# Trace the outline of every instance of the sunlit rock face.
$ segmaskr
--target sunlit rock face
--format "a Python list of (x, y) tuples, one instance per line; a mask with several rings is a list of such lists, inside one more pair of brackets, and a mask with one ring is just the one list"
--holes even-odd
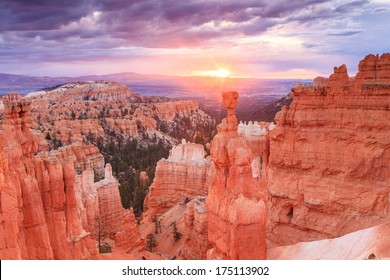
[[(5, 119), (2, 124), (0, 142), (0, 217), (0, 259), (98, 259), (98, 251), (96, 235), (98, 218), (103, 217), (108, 236), (117, 241), (119, 247), (127, 251), (139, 249), (142, 242), (134, 216), (131, 211), (123, 209), (120, 200), (117, 181), (112, 175), (111, 167), (108, 163), (104, 169), (104, 159), (95, 146), (76, 143), (55, 150), (37, 153), (39, 140), (31, 132), (30, 102), (20, 98), (17, 94), (12, 94), (4, 98), (4, 107)], [(103, 179), (96, 181), (96, 176)], [(128, 236), (130, 240), (123, 240)]]
[(209, 248), (208, 234), (207, 221), (207, 211), (205, 201), (205, 197), (201, 196), (198, 196), (188, 203), (184, 215), (184, 232), (186, 239), (183, 250), (183, 259), (196, 260), (203, 260), (207, 258), (207, 252)]
[(31, 124), (30, 109), (30, 102), (22, 100), (15, 95), (11, 95), (4, 103), (6, 118), (3, 123), (1, 139), (2, 145), (0, 152), (1, 162), (0, 176), (1, 208), (0, 217), (2, 225), (0, 229), (0, 259), (87, 259), (96, 258), (97, 252), (95, 242), (87, 232), (82, 229), (74, 188), (75, 169), (71, 160), (54, 157), (43, 159), (33, 156), (37, 149), (37, 144), (29, 128)]
[(144, 217), (150, 219), (155, 215), (159, 216), (175, 205), (185, 200), (190, 200), (197, 196), (203, 196), (207, 194), (207, 190), (211, 180), (213, 171), (210, 165), (210, 160), (205, 158), (205, 152), (203, 146), (199, 144), (187, 143), (184, 139), (182, 143), (172, 148), (168, 159), (162, 159), (157, 163), (155, 179), (150, 187), (144, 203), (145, 212)]
[(297, 242), (331, 238), (389, 221), (390, 202), (389, 198), (390, 184), (390, 53), (379, 56), (369, 55), (359, 63), (359, 71), (354, 80), (348, 77), (346, 66), (335, 67), (334, 72), (328, 79), (316, 79), (314, 85), (304, 86), (297, 84), (293, 90), (294, 99), (290, 107), (285, 107), (276, 116), (277, 126), (270, 134), (270, 155), (267, 170), (267, 185), (270, 196), (268, 234), (271, 244), (282, 245), (292, 244)]
[(244, 123), (240, 122), (238, 126), (238, 134), (243, 138), (244, 138), (252, 153), (252, 173), (253, 177), (259, 180), (262, 176), (262, 166), (268, 153), (269, 145), (269, 132), (275, 128), (275, 124), (266, 122), (254, 122), (250, 121)]
[(186, 116), (194, 113), (194, 111), (198, 110), (199, 106), (197, 102), (191, 101), (178, 101), (174, 102), (168, 102), (156, 104), (156, 111), (159, 118), (162, 119), (170, 121), (173, 120), (177, 113), (180, 116)]
[(260, 185), (253, 179), (251, 166), (252, 156), (251, 151), (245, 140), (238, 135), (238, 123), (234, 111), (238, 97), (238, 92), (223, 92), (223, 104), (228, 110), (228, 114), (218, 127), (218, 133), (214, 138), (211, 145), (211, 155), (215, 168), (215, 175), (209, 190), (206, 202), (207, 209), (208, 233), (210, 248), (207, 253), (207, 259), (266, 259), (266, 209), (260, 193)]
[[(145, 97), (134, 92), (124, 84), (108, 81), (91, 81), (87, 82), (72, 82), (35, 92), (30, 93), (23, 98), (32, 102), (31, 114), (34, 118), (32, 128), (40, 131), (51, 140), (60, 141), (64, 146), (78, 142), (107, 144), (112, 137), (122, 137), (142, 141), (150, 138), (157, 143), (162, 141), (166, 144), (176, 144), (176, 139), (169, 135), (174, 133), (174, 127), (183, 121), (187, 122), (191, 130), (195, 131), (197, 125), (208, 125), (212, 123), (212, 118), (200, 110), (197, 102), (184, 100), (174, 101), (164, 97)], [(3, 105), (0, 101), (0, 111)]]

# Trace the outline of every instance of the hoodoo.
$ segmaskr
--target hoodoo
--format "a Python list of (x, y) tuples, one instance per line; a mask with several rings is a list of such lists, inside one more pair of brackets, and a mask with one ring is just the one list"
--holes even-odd
[(218, 133), (214, 138), (211, 145), (211, 157), (214, 163), (216, 173), (209, 189), (206, 203), (208, 214), (208, 236), (211, 246), (207, 253), (208, 259), (266, 259), (266, 211), (265, 204), (261, 195), (260, 185), (253, 179), (251, 163), (252, 159), (251, 151), (245, 140), (238, 135), (238, 122), (234, 110), (237, 104), (238, 92), (225, 92), (222, 94), (223, 104), (228, 109), (228, 114), (217, 127)]
[[(5, 119), (1, 127), (2, 131), (0, 139), (0, 191), (1, 197), (0, 210), (0, 259), (94, 259), (98, 258), (96, 218), (102, 217), (107, 228), (107, 235), (118, 242), (118, 246), (127, 251), (131, 249), (140, 249), (141, 238), (132, 211), (123, 209), (120, 200), (117, 180), (112, 176), (111, 167), (108, 163), (104, 171), (104, 159), (95, 146), (77, 143), (48, 152), (37, 153), (38, 149), (37, 140), (29, 128), (32, 122), (30, 114), (31, 102), (27, 101), (16, 94), (12, 94), (3, 99), (5, 110)], [(94, 173), (99, 175), (103, 173), (104, 179), (94, 183)], [(125, 241), (123, 236), (132, 237)]]

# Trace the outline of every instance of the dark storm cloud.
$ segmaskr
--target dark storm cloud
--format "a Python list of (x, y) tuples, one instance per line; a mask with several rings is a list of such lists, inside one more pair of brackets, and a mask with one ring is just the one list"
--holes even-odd
[(51, 30), (60, 28), (63, 25), (79, 19), (86, 14), (93, 10), (93, 4), (89, 1), (72, 1), (72, 2), (65, 0), (35, 0), (31, 1), (25, 0), (0, 0), (0, 31), (14, 31), (37, 30)]
[[(163, 37), (174, 38), (172, 45), (181, 45), (195, 41), (201, 42), (220, 37), (239, 35), (260, 34), (276, 24), (287, 14), (291, 14), (305, 7), (320, 4), (326, 0), (310, 0), (296, 1), (286, 0), (264, 1), (260, 0), (226, 1), (209, 1), (205, 0), (189, 1), (165, 0), (123, 1), (96, 0), (74, 1), (70, 4), (68, 0), (41, 0), (37, 1), (3, 0), (0, 3), (0, 15), (2, 19), (0, 26), (0, 32), (20, 31), (17, 35), (32, 38), (38, 36), (43, 40), (56, 40), (63, 41), (70, 37), (92, 38), (106, 35), (115, 38), (122, 38), (136, 45), (153, 46), (167, 45), (167, 42), (162, 42)], [(69, 24), (77, 22), (97, 11), (101, 12), (96, 24), (96, 28), (80, 26), (79, 28), (64, 28)], [(213, 27), (203, 25), (210, 22), (214, 23)], [(234, 25), (223, 25), (224, 22), (230, 22)]]

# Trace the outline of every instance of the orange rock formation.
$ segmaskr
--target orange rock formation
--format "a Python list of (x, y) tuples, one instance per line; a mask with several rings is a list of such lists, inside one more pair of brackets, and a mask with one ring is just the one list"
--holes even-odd
[[(0, 230), (0, 259), (96, 259), (98, 254), (95, 237), (97, 216), (104, 216), (105, 222), (111, 236), (118, 241), (118, 246), (127, 250), (140, 249), (141, 238), (132, 211), (124, 210), (121, 205), (118, 188), (118, 183), (112, 176), (110, 164), (103, 168), (104, 162), (103, 158), (95, 146), (76, 144), (64, 147), (56, 151), (37, 153), (37, 142), (30, 130), (32, 120), (30, 116), (30, 102), (19, 98), (13, 94), (4, 99), (5, 111), (6, 118), (3, 123), (0, 141), (0, 191), (1, 195), (0, 208), (0, 219), (2, 226)], [(102, 172), (105, 178), (95, 183), (95, 176), (101, 176)], [(132, 238), (124, 241), (124, 236)]]
[(193, 101), (169, 101), (165, 98), (153, 97), (144, 97), (131, 91), (127, 86), (118, 83), (105, 81), (81, 82), (70, 83), (45, 91), (34, 92), (27, 95), (25, 99), (32, 101), (32, 114), (36, 122), (32, 122), (32, 127), (43, 132), (44, 136), (49, 135), (64, 144), (71, 144), (77, 142), (90, 142), (99, 139), (104, 143), (113, 134), (121, 135), (125, 138), (140, 138), (147, 137), (160, 139), (174, 144), (175, 140), (164, 132), (160, 131), (156, 119), (164, 122), (165, 127), (173, 124), (176, 118), (189, 118), (196, 123), (212, 121), (210, 117), (200, 110), (197, 103)]
[(30, 110), (30, 102), (13, 99), (4, 101), (6, 119), (3, 123), (2, 139), (3, 145), (0, 154), (3, 163), (2, 170), (1, 201), (0, 255), (1, 259), (87, 259), (97, 258), (97, 249), (94, 241), (88, 233), (82, 229), (74, 188), (74, 167), (72, 161), (53, 158), (42, 160), (33, 156), (37, 147), (34, 139), (29, 129), (31, 123)]
[(265, 259), (267, 250), (266, 243), (266, 208), (261, 196), (260, 185), (253, 179), (251, 164), (252, 159), (251, 152), (244, 139), (237, 134), (238, 124), (234, 111), (237, 103), (238, 92), (223, 92), (223, 104), (228, 110), (227, 116), (218, 127), (218, 134), (214, 137), (211, 147), (211, 156), (214, 163), (216, 172), (209, 190), (206, 202), (207, 208), (208, 236), (211, 246), (207, 253), (207, 259)]
[(172, 149), (168, 158), (160, 160), (157, 165), (155, 178), (150, 188), (144, 203), (145, 215), (150, 220), (155, 215), (159, 216), (175, 205), (187, 199), (188, 201), (197, 196), (203, 196), (207, 194), (208, 185), (211, 177), (210, 172), (212, 172), (209, 167), (210, 161), (205, 158), (205, 154), (203, 146), (199, 144), (188, 143), (183, 139), (182, 143)]
[(389, 195), (390, 171), (390, 54), (380, 56), (369, 55), (359, 63), (359, 71), (354, 80), (349, 79), (345, 65), (335, 67), (334, 72), (328, 79), (317, 80), (316, 84), (304, 87), (298, 83), (293, 90), (294, 99), (289, 108), (285, 107), (276, 116), (277, 126), (270, 134), (270, 154), (267, 170), (267, 182), (270, 195), (268, 237), (272, 243), (280, 245), (293, 244), (297, 242), (331, 238), (389, 221), (390, 207)]
[(209, 246), (207, 222), (207, 211), (205, 201), (205, 197), (199, 196), (194, 199), (190, 202), (188, 204), (184, 214), (184, 232), (186, 240), (184, 245), (183, 252), (183, 259), (198, 260), (207, 259), (207, 252), (210, 246)]

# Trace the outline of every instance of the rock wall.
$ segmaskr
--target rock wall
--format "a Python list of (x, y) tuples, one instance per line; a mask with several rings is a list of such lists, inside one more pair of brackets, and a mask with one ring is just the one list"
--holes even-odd
[(102, 217), (107, 228), (107, 232), (112, 238), (115, 234), (123, 229), (123, 226), (125, 214), (125, 210), (122, 206), (120, 195), (118, 189), (118, 182), (112, 175), (112, 169), (110, 164), (107, 164), (105, 168), (105, 178), (102, 180), (94, 184), (98, 194), (99, 205), (99, 209), (100, 217)]
[(251, 164), (252, 157), (251, 152), (245, 140), (238, 135), (238, 123), (234, 112), (237, 102), (238, 92), (224, 92), (223, 97), (223, 104), (228, 110), (228, 115), (218, 127), (218, 133), (214, 138), (211, 145), (211, 156), (215, 166), (215, 175), (209, 188), (207, 200), (208, 237), (211, 248), (207, 253), (207, 259), (265, 259), (267, 250), (266, 241), (266, 208), (261, 196), (262, 192), (260, 185), (253, 179)]
[(171, 101), (171, 102), (158, 103), (155, 105), (156, 107), (157, 116), (161, 119), (169, 121), (173, 120), (176, 114), (180, 116), (188, 116), (190, 115), (199, 108), (198, 103), (193, 101), (174, 101), (176, 102)]
[(210, 168), (210, 161), (204, 158), (205, 154), (203, 146), (199, 144), (187, 143), (184, 139), (182, 143), (172, 149), (168, 159), (161, 159), (158, 163), (156, 169), (155, 178), (145, 199), (144, 208), (146, 212), (144, 217), (148, 216), (150, 220), (153, 215), (159, 216), (175, 205), (186, 200), (190, 200), (199, 195), (203, 196), (207, 194), (208, 186), (212, 177), (212, 168)]
[(269, 144), (269, 132), (275, 128), (275, 124), (266, 122), (251, 122), (245, 123), (241, 122), (238, 126), (238, 134), (245, 140), (251, 151), (252, 155), (252, 173), (253, 177), (259, 179), (262, 177), (263, 163), (265, 162), (266, 154), (268, 154)]
[[(0, 259), (94, 259), (98, 257), (98, 252), (96, 242), (97, 218), (103, 217), (108, 235), (119, 242), (118, 246), (128, 251), (139, 247), (142, 242), (134, 216), (129, 210), (125, 211), (122, 207), (119, 195), (118, 183), (112, 175), (111, 167), (108, 163), (104, 169), (104, 159), (95, 146), (76, 143), (53, 151), (37, 153), (37, 142), (31, 131), (30, 102), (12, 97), (4, 101), (6, 118), (3, 123), (0, 141), (0, 226)], [(124, 239), (131, 236), (129, 240)]]
[(355, 231), (389, 221), (390, 207), (390, 121), (390, 53), (380, 56), (369, 55), (359, 63), (359, 71), (354, 80), (348, 77), (346, 66), (335, 67), (334, 73), (328, 78), (307, 87), (297, 84), (293, 90), (294, 99), (289, 108), (285, 107), (276, 116), (277, 126), (270, 134), (270, 156), (267, 171), (267, 183), (270, 196), (268, 235), (271, 243), (279, 245), (293, 244), (298, 242), (337, 237)]
[(208, 232), (207, 223), (207, 211), (205, 201), (205, 197), (200, 196), (195, 198), (187, 204), (187, 207), (184, 214), (184, 235), (186, 239), (183, 250), (183, 259), (194, 260), (202, 260), (207, 259), (207, 252), (209, 248)]
[(143, 248), (143, 243), (134, 214), (132, 210), (125, 210), (122, 206), (118, 188), (118, 181), (112, 176), (112, 169), (110, 164), (106, 164), (104, 171), (104, 176), (102, 180), (96, 181), (94, 170), (90, 167), (84, 171), (80, 175), (76, 175), (76, 182), (75, 186), (77, 198), (77, 203), (83, 227), (87, 231), (91, 233), (95, 240), (98, 240), (99, 222), (103, 241), (110, 239), (115, 241), (115, 247), (122, 249), (129, 254), (135, 250), (138, 251)]
[(2, 137), (3, 147), (0, 152), (3, 164), (3, 173), (0, 178), (4, 178), (1, 186), (1, 206), (0, 218), (2, 226), (0, 228), (0, 259), (89, 259), (98, 257), (95, 242), (88, 233), (83, 230), (78, 212), (76, 198), (74, 190), (74, 169), (73, 162), (69, 160), (60, 160), (56, 158), (49, 158), (45, 161), (32, 156), (38, 147), (29, 129), (31, 122), (29, 102), (18, 100), (4, 101), (6, 118), (3, 124), (3, 130)]

